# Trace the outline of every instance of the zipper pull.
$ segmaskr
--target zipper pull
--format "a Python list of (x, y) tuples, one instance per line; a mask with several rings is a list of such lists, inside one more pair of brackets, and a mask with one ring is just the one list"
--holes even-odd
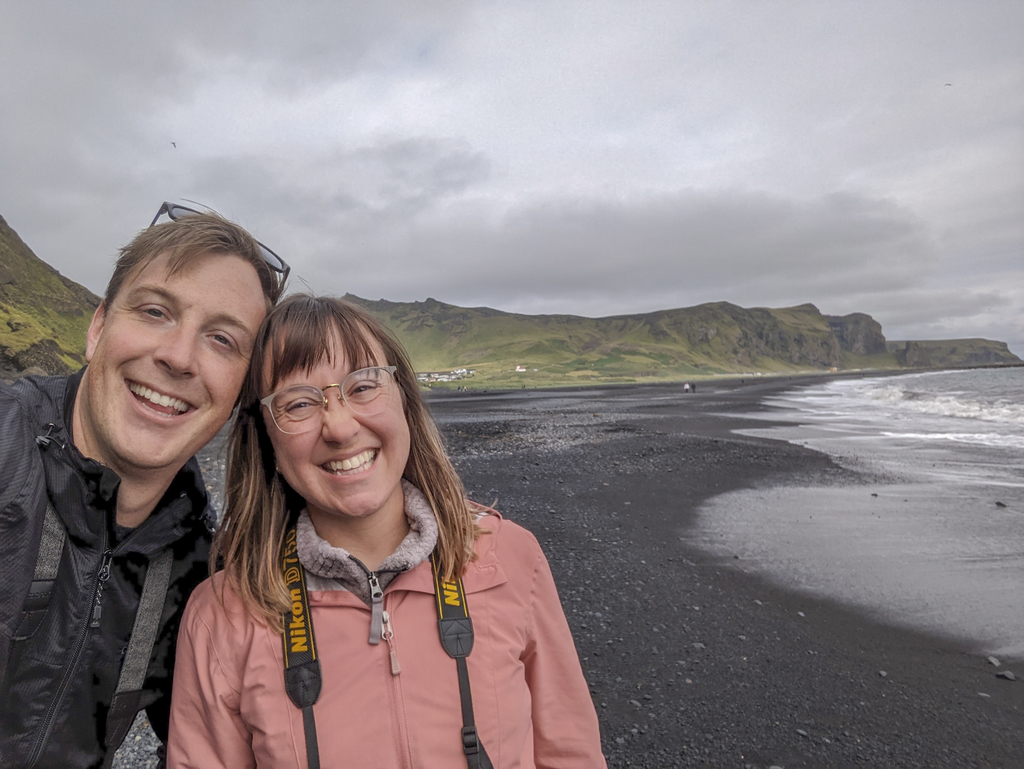
[(99, 571), (97, 577), (97, 583), (94, 598), (92, 616), (90, 627), (95, 628), (99, 628), (102, 609), (101, 601), (105, 583), (109, 578), (111, 565), (112, 555), (111, 551), (107, 550), (103, 554)]
[(371, 604), (371, 625), (369, 637), (369, 644), (374, 645), (378, 645), (383, 637), (382, 620), (383, 591), (380, 586), (376, 572), (370, 572), (368, 575), (368, 582), (370, 590)]
[(387, 643), (390, 649), (390, 655), (391, 673), (394, 677), (401, 673), (401, 669), (393, 642), (394, 635), (389, 612), (385, 610), (382, 613), (382, 637)]

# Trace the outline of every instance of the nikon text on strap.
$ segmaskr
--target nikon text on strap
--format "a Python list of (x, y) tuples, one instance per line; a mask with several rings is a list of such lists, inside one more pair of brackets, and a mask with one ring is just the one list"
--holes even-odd
[[(286, 692), (293, 703), (302, 710), (309, 769), (319, 769), (319, 756), (315, 722), (312, 707), (319, 695), (321, 687), (321, 672), (316, 650), (304, 572), (296, 553), (296, 529), (292, 527), (287, 531), (282, 564), (285, 581), (292, 603), (291, 614), (285, 617), (283, 641)], [(441, 581), (435, 557), (431, 554), (431, 560), (442, 647), (457, 663), (463, 721), (462, 742), (469, 769), (494, 769), (476, 733), (466, 658), (473, 647), (473, 631), (461, 579), (451, 582)]]
[(290, 699), (302, 712), (309, 769), (319, 769), (320, 764), (313, 707), (319, 696), (321, 688), (321, 671), (316, 651), (304, 572), (297, 555), (296, 530), (293, 526), (287, 531), (282, 563), (284, 578), (291, 601), (291, 612), (284, 617), (284, 631), (283, 636), (285, 689)]
[(475, 725), (469, 677), (466, 658), (472, 650), (474, 638), (472, 625), (461, 577), (450, 582), (442, 580), (434, 553), (430, 556), (435, 588), (435, 594), (441, 642), (444, 649), (456, 661), (463, 719), (462, 742), (469, 769), (492, 769), (492, 765), (484, 747), (479, 739)]

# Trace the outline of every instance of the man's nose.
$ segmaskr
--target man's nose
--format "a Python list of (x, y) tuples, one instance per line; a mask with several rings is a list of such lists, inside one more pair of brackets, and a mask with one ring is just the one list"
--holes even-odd
[(157, 362), (161, 364), (174, 376), (190, 376), (195, 374), (197, 350), (199, 342), (198, 334), (186, 325), (180, 325), (172, 329), (168, 329), (156, 351)]

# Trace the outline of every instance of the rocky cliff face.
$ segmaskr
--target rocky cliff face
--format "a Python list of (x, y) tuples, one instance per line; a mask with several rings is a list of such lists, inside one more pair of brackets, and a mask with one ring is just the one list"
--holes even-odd
[(923, 368), (945, 368), (1020, 365), (1024, 362), (1009, 350), (1005, 342), (975, 338), (973, 339), (896, 341), (887, 343), (890, 351), (894, 352), (900, 366)]
[(86, 289), (63, 276), (36, 256), (4, 219), (0, 216), (0, 377), (9, 378), (25, 373), (67, 374), (84, 365), (85, 334), (92, 315), (100, 299)]
[(887, 352), (886, 340), (882, 332), (881, 325), (868, 315), (861, 313), (855, 313), (844, 316), (825, 316), (842, 350), (860, 356), (864, 356), (880, 354)]

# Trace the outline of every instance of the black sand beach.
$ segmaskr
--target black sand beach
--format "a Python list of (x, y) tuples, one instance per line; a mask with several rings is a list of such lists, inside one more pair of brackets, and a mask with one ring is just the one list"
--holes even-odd
[[(697, 394), (683, 393), (681, 385), (596, 388), (572, 392), (450, 393), (431, 396), (430, 403), (471, 496), (534, 531), (547, 552), (600, 717), (609, 767), (1023, 767), (1024, 755), (1024, 665), (1020, 660), (994, 668), (981, 651), (952, 641), (888, 627), (843, 606), (781, 590), (743, 571), (742, 560), (721, 561), (692, 546), (687, 537), (701, 501), (743, 486), (800, 482), (855, 484), (866, 480), (835, 465), (827, 456), (789, 443), (730, 434), (745, 421), (728, 415), (756, 411), (763, 395), (798, 382), (750, 380), (699, 385)], [(128, 745), (116, 766), (147, 766)], [(1017, 682), (995, 677), (999, 670), (1014, 672)]]
[(855, 611), (778, 589), (742, 571), (742, 562), (721, 563), (688, 544), (687, 533), (699, 504), (709, 497), (738, 487), (780, 482), (862, 483), (866, 480), (833, 464), (827, 456), (789, 443), (731, 435), (743, 421), (718, 415), (756, 411), (763, 395), (795, 382), (749, 380), (701, 386), (696, 394), (683, 394), (681, 386), (622, 387), (568, 393), (527, 391), (503, 395), (451, 394), (430, 401), (471, 495), (534, 531), (548, 554), (600, 716), (606, 755), (610, 767), (1024, 767), (1024, 683), (995, 677), (998, 669), (1024, 677), (1021, 661), (996, 669), (979, 650), (945, 640), (884, 626)]

